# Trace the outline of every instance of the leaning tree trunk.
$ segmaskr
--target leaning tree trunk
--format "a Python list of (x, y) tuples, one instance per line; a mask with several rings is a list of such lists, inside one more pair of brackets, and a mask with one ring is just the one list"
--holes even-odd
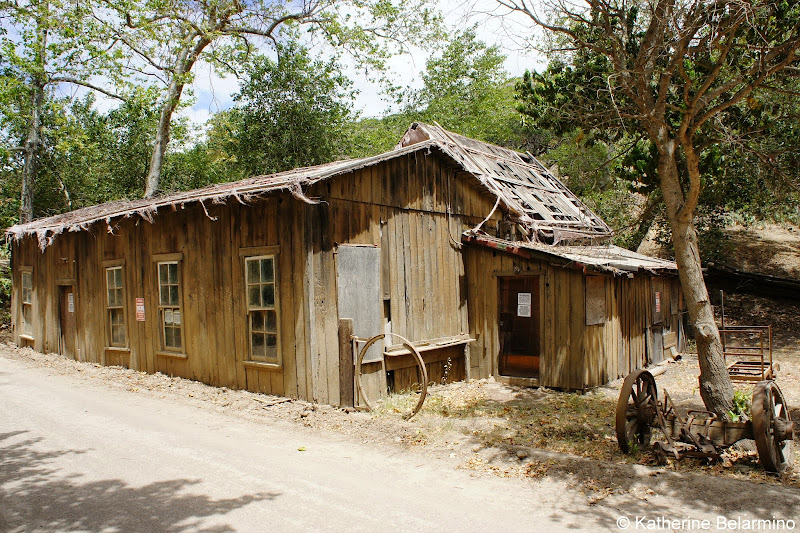
[(152, 155), (146, 183), (145, 198), (152, 198), (159, 192), (160, 176), (168, 143), (169, 144), (171, 119), (179, 104), (183, 89), (194, 65), (203, 51), (211, 42), (211, 38), (207, 36), (201, 36), (194, 46), (185, 48), (181, 52), (176, 62), (176, 67), (172, 73), (165, 101), (160, 116)]
[(169, 86), (166, 100), (162, 107), (157, 130), (150, 164), (146, 181), (145, 198), (153, 198), (159, 190), (160, 178), (167, 146), (170, 138), (170, 131), (171, 119), (179, 102), (183, 87), (183, 84), (173, 79)]
[(694, 209), (687, 208), (685, 196), (680, 184), (675, 154), (676, 144), (670, 141), (668, 149), (660, 153), (659, 162), (659, 171), (664, 198), (671, 227), (676, 262), (678, 266), (680, 280), (689, 314), (694, 330), (700, 368), (700, 394), (707, 408), (725, 420), (730, 417), (729, 412), (733, 410), (733, 388), (725, 363), (720, 336), (702, 273), (696, 229), (694, 225)]

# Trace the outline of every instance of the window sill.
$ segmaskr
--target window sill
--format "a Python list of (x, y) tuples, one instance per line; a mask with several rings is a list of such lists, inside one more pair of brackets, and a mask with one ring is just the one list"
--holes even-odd
[(244, 367), (262, 370), (275, 371), (282, 371), (282, 364), (273, 363), (269, 363), (254, 361), (244, 361)]
[(119, 347), (107, 346), (103, 349), (107, 352), (113, 352), (130, 353), (130, 348), (124, 347)]
[(187, 359), (188, 355), (185, 353), (176, 352), (162, 351), (155, 351), (156, 355), (161, 357), (165, 357), (181, 359)]

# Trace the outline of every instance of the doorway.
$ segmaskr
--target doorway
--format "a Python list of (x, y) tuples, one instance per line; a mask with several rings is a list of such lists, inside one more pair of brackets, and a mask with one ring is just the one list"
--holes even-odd
[(68, 357), (75, 358), (76, 336), (77, 332), (75, 316), (75, 305), (76, 307), (74, 286), (67, 285), (65, 286), (59, 286), (59, 322), (60, 328), (59, 349), (59, 353)]
[(540, 276), (504, 276), (498, 278), (499, 286), (499, 325), (500, 351), (498, 365), (499, 374), (503, 376), (531, 378), (539, 378), (540, 370)]

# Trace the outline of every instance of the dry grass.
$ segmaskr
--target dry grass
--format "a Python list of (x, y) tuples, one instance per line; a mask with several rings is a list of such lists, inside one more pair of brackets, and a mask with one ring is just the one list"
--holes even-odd
[[(506, 449), (511, 456), (520, 449), (533, 448), (616, 463), (620, 462), (656, 466), (658, 461), (648, 447), (626, 456), (618, 448), (614, 428), (616, 388), (610, 387), (583, 394), (540, 389), (517, 388), (482, 380), (432, 388), (421, 411), (412, 421), (416, 431), (406, 439), (411, 444), (476, 444), (483, 449)], [(765, 483), (779, 483), (784, 485), (800, 487), (800, 454), (796, 454), (794, 470), (779, 477), (765, 473), (759, 464), (757, 453), (728, 451), (722, 463), (710, 464), (690, 459), (679, 461), (668, 460), (667, 469), (678, 472), (700, 473)], [(539, 477), (546, 474), (552, 465), (534, 460), (523, 461), (518, 464), (500, 464), (475, 455), (466, 461), (464, 468), (486, 470), (503, 477)], [(376, 419), (399, 419), (411, 410), (418, 400), (418, 395), (412, 391), (389, 395), (379, 404), (375, 412)], [(696, 381), (694, 361), (671, 366), (670, 393), (687, 397), (688, 403), (693, 395), (690, 389)], [(663, 440), (663, 436), (656, 429), (653, 440)], [(688, 386), (673, 390), (675, 384), (684, 382)]]
[[(620, 459), (612, 429), (616, 401), (599, 393), (582, 394), (558, 392), (545, 389), (516, 389), (485, 382), (477, 382), (455, 387), (439, 387), (431, 392), (418, 416), (418, 424), (432, 431), (449, 421), (454, 422), (451, 426), (486, 447), (509, 446), (525, 446), (601, 459)], [(399, 416), (410, 411), (419, 398), (413, 391), (389, 395), (375, 411), (380, 416)], [(511, 397), (503, 397), (504, 390), (510, 390)]]

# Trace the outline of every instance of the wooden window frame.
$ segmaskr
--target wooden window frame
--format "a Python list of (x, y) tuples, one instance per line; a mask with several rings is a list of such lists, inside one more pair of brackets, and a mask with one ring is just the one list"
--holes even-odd
[[(106, 347), (109, 349), (127, 349), (129, 340), (126, 303), (127, 299), (125, 279), (125, 266), (124, 262), (116, 262), (104, 262), (104, 268), (106, 287), (106, 334), (107, 342)], [(109, 291), (113, 288), (108, 285), (108, 273), (112, 270), (121, 270), (121, 287), (113, 287), (114, 290), (121, 290), (121, 302), (117, 305), (111, 305), (109, 298)], [(122, 321), (121, 326), (123, 331), (124, 341), (120, 344), (115, 344), (113, 340), (113, 334), (112, 311), (121, 310), (122, 316)]]
[[(22, 266), (20, 269), (20, 313), (22, 328), (21, 337), (31, 340), (33, 340), (33, 302), (34, 300), (33, 295), (34, 291), (33, 284), (33, 266)], [(30, 286), (26, 288), (30, 291), (26, 299), (26, 294), (25, 277), (30, 276)], [(26, 320), (26, 308), (28, 311), (29, 320)]]
[[(160, 346), (161, 350), (160, 354), (179, 357), (186, 354), (185, 317), (183, 301), (183, 294), (182, 285), (183, 281), (182, 272), (182, 254), (163, 254), (158, 256), (153, 256), (156, 263), (156, 299), (158, 306)], [(177, 305), (169, 304), (163, 304), (161, 300), (161, 265), (176, 265), (177, 277), (176, 285), (178, 294), (178, 301)], [(166, 313), (169, 309), (172, 313), (177, 309), (180, 317), (178, 327), (181, 342), (179, 347), (171, 346), (167, 346), (166, 339)], [(170, 323), (174, 330), (174, 321)], [(168, 283), (168, 287), (173, 285)]]
[[(244, 248), (239, 252), (242, 259), (243, 276), (244, 308), (246, 322), (247, 348), (247, 356), (244, 362), (246, 366), (255, 366), (274, 369), (282, 369), (282, 358), (280, 324), (281, 323), (279, 289), (278, 246)], [(274, 335), (276, 339), (274, 357), (266, 355), (262, 358), (253, 354), (253, 316), (255, 312), (273, 311), (275, 315), (275, 328)], [(253, 284), (248, 277), (248, 265), (250, 261), (260, 261), (269, 258), (272, 262), (273, 275), (271, 283), (260, 280)], [(272, 283), (273, 289), (273, 302), (272, 307), (263, 305), (255, 306), (250, 305), (249, 292), (251, 287), (256, 285), (261, 286)], [(265, 326), (263, 331), (255, 332), (264, 334), (266, 344), (266, 336), (273, 333), (268, 331)]]

